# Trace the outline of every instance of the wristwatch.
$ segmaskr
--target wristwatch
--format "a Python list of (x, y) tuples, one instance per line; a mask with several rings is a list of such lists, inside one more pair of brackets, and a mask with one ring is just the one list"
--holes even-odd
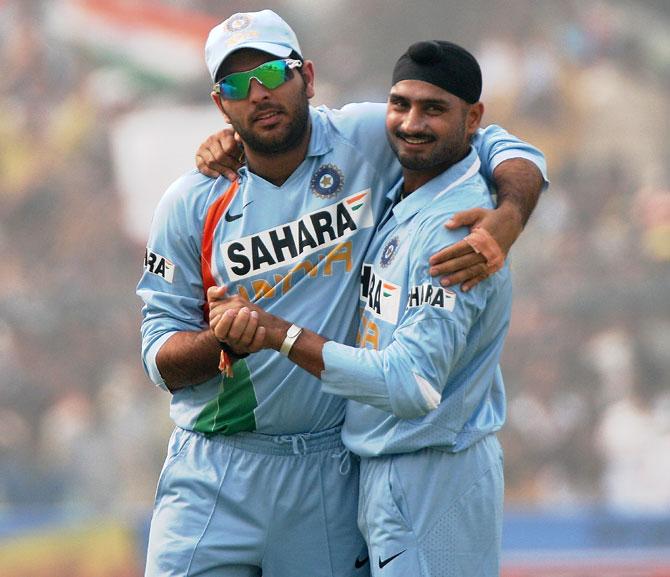
[(279, 352), (284, 356), (288, 357), (293, 345), (296, 341), (303, 330), (302, 328), (294, 324), (292, 324), (287, 331), (286, 336), (280, 348)]

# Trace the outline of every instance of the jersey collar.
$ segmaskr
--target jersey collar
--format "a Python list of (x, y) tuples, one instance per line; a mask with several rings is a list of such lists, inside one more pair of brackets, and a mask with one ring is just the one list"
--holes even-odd
[[(454, 188), (478, 174), (481, 162), (475, 149), (471, 146), (470, 151), (466, 157), (414, 191), (407, 197), (394, 206), (393, 213), (398, 223), (409, 219), (429, 204), (434, 202), (440, 197), (450, 192)], [(394, 187), (394, 198), (399, 199), (403, 183), (402, 179)]]
[(310, 106), (311, 132), (309, 146), (308, 144), (307, 156), (321, 156), (331, 151), (333, 147), (333, 140), (330, 133), (331, 128), (326, 120), (325, 115), (316, 108)]

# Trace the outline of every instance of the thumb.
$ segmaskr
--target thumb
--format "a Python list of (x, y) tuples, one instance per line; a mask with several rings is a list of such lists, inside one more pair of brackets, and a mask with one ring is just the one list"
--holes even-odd
[(208, 288), (207, 293), (207, 300), (211, 302), (217, 300), (224, 298), (229, 288), (225, 285), (221, 286), (213, 286)]
[(479, 208), (473, 208), (468, 210), (462, 211), (455, 214), (445, 223), (445, 226), (450, 229), (454, 229), (466, 226), (471, 227), (479, 223), (486, 213), (485, 209)]

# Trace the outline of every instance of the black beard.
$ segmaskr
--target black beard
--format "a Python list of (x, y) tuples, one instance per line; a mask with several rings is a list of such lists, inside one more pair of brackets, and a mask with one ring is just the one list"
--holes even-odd
[[(403, 168), (416, 171), (429, 170), (435, 167), (440, 166), (448, 167), (463, 159), (467, 154), (469, 150), (469, 142), (465, 143), (465, 116), (462, 117), (460, 127), (442, 141), (440, 147), (424, 156), (402, 156), (397, 143), (387, 131), (388, 141), (391, 147)], [(400, 130), (396, 130), (393, 134), (397, 139), (402, 139), (406, 136), (423, 137), (427, 138), (431, 142), (436, 142), (437, 138), (433, 135), (428, 133), (424, 134), (409, 135)]]
[(297, 147), (302, 141), (309, 126), (309, 111), (308, 100), (305, 93), (303, 92), (297, 103), (293, 106), (289, 112), (293, 114), (294, 120), (289, 126), (288, 132), (284, 134), (271, 137), (266, 137), (260, 136), (251, 130), (233, 126), (240, 136), (246, 147), (259, 154), (268, 155), (287, 152)]
[(401, 165), (405, 168), (411, 170), (427, 170), (439, 165), (450, 166), (458, 162), (464, 158), (467, 153), (467, 148), (462, 149), (444, 151), (440, 156), (416, 157), (406, 157), (396, 154)]

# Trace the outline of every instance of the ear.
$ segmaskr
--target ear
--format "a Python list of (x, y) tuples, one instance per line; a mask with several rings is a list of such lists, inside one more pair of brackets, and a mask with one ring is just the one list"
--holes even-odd
[(469, 106), (467, 113), (466, 122), (466, 129), (469, 136), (473, 135), (481, 125), (481, 121), (484, 113), (484, 106), (482, 102), (477, 102)]
[(309, 60), (305, 60), (301, 69), (301, 74), (304, 80), (306, 88), (306, 94), (308, 98), (312, 98), (315, 94), (314, 86), (315, 80), (315, 74), (313, 61)]
[(230, 124), (230, 120), (224, 109), (222, 101), (220, 97), (220, 95), (213, 91), (211, 93), (211, 97), (213, 101), (224, 117), (224, 120), (229, 124)]

